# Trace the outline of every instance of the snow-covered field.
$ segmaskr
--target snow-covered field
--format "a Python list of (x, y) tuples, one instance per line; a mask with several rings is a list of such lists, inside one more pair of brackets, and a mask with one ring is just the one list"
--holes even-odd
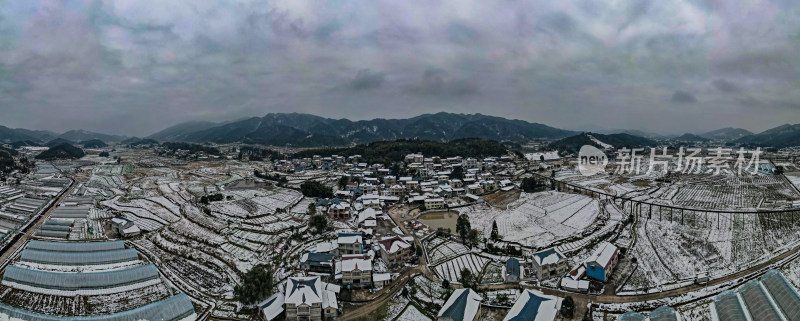
[(396, 321), (422, 321), (431, 320), (431, 319), (418, 310), (414, 305), (409, 304), (401, 314), (397, 317)]
[(483, 273), (484, 267), (489, 260), (487, 258), (470, 253), (454, 258), (434, 267), (434, 271), (443, 279), (445, 279), (453, 283), (458, 283), (461, 276), (461, 270), (466, 269), (472, 273), (472, 275), (478, 277)]
[(517, 242), (527, 246), (536, 247), (545, 247), (557, 241), (579, 235), (592, 225), (599, 213), (599, 203), (588, 196), (550, 191), (531, 194), (522, 193), (519, 199), (508, 206), (508, 209), (491, 208), (483, 204), (458, 209), (461, 213), (469, 216), (472, 227), (481, 230), (485, 236), (490, 234), (493, 222), (497, 223), (499, 232), (505, 241)]

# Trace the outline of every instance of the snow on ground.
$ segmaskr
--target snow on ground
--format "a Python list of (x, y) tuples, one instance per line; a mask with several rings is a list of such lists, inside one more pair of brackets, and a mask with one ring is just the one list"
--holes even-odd
[(470, 253), (447, 261), (433, 268), (440, 277), (447, 280), (452, 283), (458, 283), (461, 276), (461, 271), (465, 269), (469, 270), (473, 276), (480, 276), (483, 272), (484, 267), (488, 261), (486, 258)]
[(537, 247), (545, 247), (557, 241), (578, 235), (593, 224), (599, 213), (599, 203), (588, 196), (550, 191), (531, 194), (522, 193), (519, 199), (508, 206), (508, 209), (491, 208), (483, 204), (458, 209), (461, 213), (469, 216), (472, 227), (481, 230), (485, 236), (490, 234), (493, 222), (497, 222), (499, 232), (505, 241), (518, 242), (526, 246)]
[(545, 161), (546, 160), (553, 160), (560, 159), (560, 156), (559, 156), (557, 151), (549, 151), (547, 152), (525, 153), (525, 158), (529, 160), (536, 161), (540, 161), (543, 155)]
[(607, 150), (615, 148), (612, 145), (605, 143), (599, 140), (593, 136), (587, 134), (588, 137), (594, 142), (601, 146), (605, 149)]
[(409, 304), (399, 317), (394, 320), (399, 321), (419, 321), (432, 320), (423, 314), (413, 305)]

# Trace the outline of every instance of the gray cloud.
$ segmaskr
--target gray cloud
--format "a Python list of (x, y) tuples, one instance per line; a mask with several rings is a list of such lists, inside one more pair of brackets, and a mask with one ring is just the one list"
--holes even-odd
[(339, 3), (287, 0), (199, 1), (181, 0), (97, 1), (0, 0), (0, 125), (60, 131), (77, 128), (142, 136), (186, 120), (226, 120), (278, 112), (305, 112), (339, 118), (407, 117), (431, 111), (478, 112), (572, 128), (591, 123), (599, 127), (618, 128), (639, 124), (652, 131), (683, 132), (733, 126), (759, 131), (800, 117), (800, 111), (789, 102), (800, 101), (796, 85), (800, 80), (798, 37), (800, 21), (791, 1), (754, 0), (748, 2), (680, 0), (646, 1), (527, 1), (506, 3), (467, 0), (456, 3), (417, 1), (356, 1)]
[(696, 103), (697, 101), (696, 97), (688, 92), (678, 90), (673, 93), (671, 100), (672, 102), (677, 103), (685, 104), (690, 103)]
[(742, 91), (740, 87), (733, 83), (723, 79), (718, 79), (712, 82), (712, 84), (719, 90), (723, 92), (730, 93), (738, 93)]
[(475, 94), (477, 90), (476, 86), (464, 79), (453, 79), (445, 70), (434, 68), (429, 68), (423, 72), (422, 76), (420, 81), (411, 85), (409, 88), (410, 92), (421, 95), (443, 95), (462, 96)]
[(383, 72), (374, 72), (369, 69), (362, 69), (357, 73), (355, 77), (350, 83), (350, 87), (356, 90), (363, 90), (372, 89), (380, 87), (383, 83), (385, 79), (386, 74)]

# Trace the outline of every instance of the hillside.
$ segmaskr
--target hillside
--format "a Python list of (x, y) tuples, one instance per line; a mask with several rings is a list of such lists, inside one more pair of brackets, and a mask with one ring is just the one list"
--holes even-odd
[(618, 149), (623, 147), (632, 148), (652, 146), (658, 145), (655, 141), (645, 138), (623, 133), (606, 135), (594, 133), (583, 133), (569, 137), (553, 142), (547, 146), (549, 149), (569, 153), (577, 153), (583, 145), (591, 145), (601, 149), (607, 149), (610, 147)]
[(388, 165), (394, 162), (403, 161), (407, 154), (418, 153), (429, 156), (452, 157), (456, 156), (482, 158), (492, 156), (502, 156), (508, 154), (507, 147), (497, 141), (473, 138), (467, 138), (450, 141), (446, 143), (426, 140), (408, 140), (404, 139), (392, 141), (382, 141), (345, 148), (313, 149), (298, 152), (293, 157), (310, 157), (314, 155), (329, 156), (334, 154), (344, 156), (361, 155), (361, 161), (369, 163), (380, 163)]
[(705, 142), (710, 140), (710, 139), (693, 134), (689, 133), (686, 133), (682, 135), (675, 138), (674, 139), (675, 141), (684, 142)]
[(715, 130), (700, 134), (699, 136), (710, 139), (719, 140), (733, 140), (741, 138), (746, 136), (753, 135), (753, 133), (747, 130), (740, 128), (736, 128), (729, 127)]
[(45, 143), (44, 146), (51, 147), (52, 147), (63, 144), (71, 144), (69, 145), (75, 144), (75, 142), (62, 138), (56, 138), (52, 140)]
[(83, 150), (79, 148), (66, 143), (65, 143), (48, 148), (50, 149), (44, 151), (34, 158), (42, 160), (67, 159), (74, 159), (83, 157), (85, 154)]
[(186, 135), (221, 125), (218, 123), (207, 121), (192, 121), (182, 123), (172, 126), (146, 137), (147, 138), (159, 141), (173, 141), (178, 140)]
[(228, 143), (235, 142), (282, 146), (286, 145), (306, 147), (350, 145), (397, 139), (418, 139), (444, 142), (459, 138), (474, 137), (503, 141), (524, 142), (534, 138), (561, 138), (575, 133), (541, 124), (477, 114), (459, 114), (447, 113), (427, 114), (405, 119), (378, 119), (355, 121), (344, 119), (331, 119), (308, 114), (290, 113), (272, 113), (260, 118), (256, 117), (250, 118), (201, 129), (210, 123), (186, 123), (173, 126), (150, 136), (152, 138), (166, 137), (175, 141)]
[(800, 146), (800, 124), (789, 125), (791, 124), (786, 124), (765, 131), (758, 134), (743, 137), (734, 141), (737, 143), (758, 146), (768, 146), (781, 148), (783, 147)]
[(6, 148), (0, 146), (0, 173), (7, 173), (13, 171), (16, 167), (16, 163), (13, 157), (18, 154), (15, 150)]
[(85, 148), (101, 148), (109, 146), (104, 142), (102, 140), (96, 139), (91, 139), (93, 140), (89, 140), (80, 142), (81, 145)]
[(75, 142), (82, 141), (95, 140), (100, 140), (106, 142), (119, 142), (128, 138), (126, 136), (116, 135), (103, 134), (84, 130), (70, 130), (58, 136), (60, 138)]
[(0, 126), (0, 142), (6, 142), (8, 143), (16, 141), (24, 141), (28, 140), (33, 141), (39, 141), (40, 139), (31, 135), (30, 131), (22, 129), (14, 129), (3, 126)]

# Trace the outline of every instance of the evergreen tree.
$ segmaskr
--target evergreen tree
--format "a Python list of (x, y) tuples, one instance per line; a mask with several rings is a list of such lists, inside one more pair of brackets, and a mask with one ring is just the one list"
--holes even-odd
[(242, 276), (242, 284), (234, 286), (234, 295), (235, 299), (245, 305), (251, 305), (267, 298), (272, 294), (274, 283), (273, 277), (273, 272), (270, 266), (266, 265), (257, 265)]
[(465, 241), (471, 229), (471, 224), (470, 226), (469, 218), (465, 215), (460, 215), (457, 220), (456, 230), (460, 237), (461, 237), (462, 241)]

